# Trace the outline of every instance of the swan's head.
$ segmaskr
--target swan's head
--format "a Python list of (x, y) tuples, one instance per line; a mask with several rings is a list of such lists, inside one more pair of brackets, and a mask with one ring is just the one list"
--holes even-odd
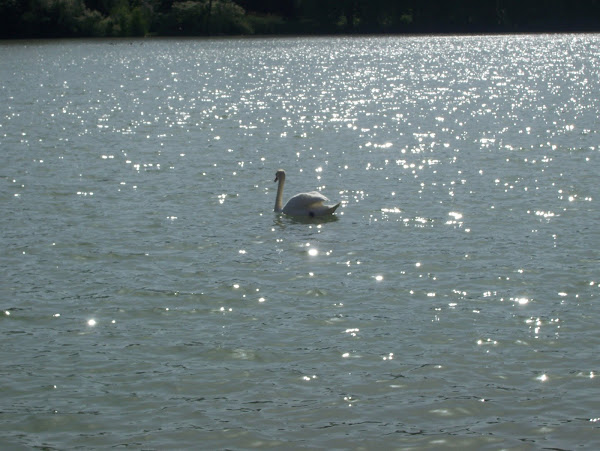
[(274, 182), (276, 182), (280, 180), (285, 180), (285, 172), (283, 169), (279, 169), (276, 173), (276, 176)]

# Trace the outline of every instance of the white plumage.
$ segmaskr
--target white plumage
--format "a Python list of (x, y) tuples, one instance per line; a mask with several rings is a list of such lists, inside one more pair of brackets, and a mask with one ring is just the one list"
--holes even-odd
[(297, 216), (304, 216), (313, 217), (329, 215), (333, 214), (340, 204), (330, 205), (324, 204), (330, 200), (320, 193), (315, 191), (297, 194), (290, 199), (283, 207), (283, 191), (286, 175), (284, 169), (279, 169), (276, 174), (275, 181), (279, 181), (274, 211), (277, 212), (282, 212), (288, 215)]

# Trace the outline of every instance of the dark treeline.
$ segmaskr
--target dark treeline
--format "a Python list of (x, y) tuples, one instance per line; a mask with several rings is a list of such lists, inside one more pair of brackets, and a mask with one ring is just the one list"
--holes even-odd
[(184, 36), (242, 34), (308, 34), (355, 33), (454, 33), (572, 31), (600, 31), (600, 0), (480, 0), (190, 0), (0, 0), (0, 38), (9, 38), (164, 36)]

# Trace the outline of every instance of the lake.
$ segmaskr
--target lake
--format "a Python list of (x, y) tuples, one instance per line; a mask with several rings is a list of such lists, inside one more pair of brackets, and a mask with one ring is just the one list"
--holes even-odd
[[(134, 449), (522, 449), (600, 447), (599, 371), (600, 202), (600, 34), (480, 36), (253, 38), (37, 41), (0, 42), (1, 260), (0, 345), (0, 443), (3, 449), (129, 448)], [(341, 205), (333, 218), (301, 219), (273, 213), (278, 168), (288, 171), (284, 197), (315, 189)]]

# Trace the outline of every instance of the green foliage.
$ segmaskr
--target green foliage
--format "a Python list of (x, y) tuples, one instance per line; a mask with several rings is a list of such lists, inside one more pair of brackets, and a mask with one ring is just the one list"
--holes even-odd
[(107, 22), (105, 20), (105, 35), (118, 37), (137, 36), (144, 36), (149, 32), (151, 17), (151, 10), (149, 6), (134, 5), (138, 2), (131, 2), (127, 0), (114, 0)]
[(232, 1), (228, 0), (214, 0), (210, 16), (208, 22), (207, 31), (210, 34), (249, 34), (253, 32), (245, 18), (245, 11), (238, 5)]
[(199, 35), (205, 33), (208, 19), (208, 2), (188, 1), (175, 3), (172, 8), (171, 14), (175, 25), (177, 34), (188, 35)]
[(0, 0), (0, 38), (96, 36), (196, 35), (298, 33), (469, 32), (530, 31), (600, 31), (600, 0), (577, 2), (565, 0), (546, 0), (542, 9), (537, 0), (458, 0), (451, 2), (443, 0), (155, 0)]
[(97, 11), (92, 11), (85, 9), (81, 15), (76, 18), (77, 35), (81, 36), (96, 37), (101, 37), (105, 36), (106, 25), (105, 24), (102, 15)]
[(251, 34), (253, 30), (245, 15), (245, 11), (237, 4), (229, 0), (203, 0), (199, 1), (181, 1), (173, 3), (170, 12), (157, 15), (157, 19), (154, 23), (155, 30), (162, 35), (184, 35), (188, 36), (230, 34)]
[(284, 34), (290, 32), (290, 25), (282, 17), (270, 14), (266, 15), (248, 15), (245, 19), (249, 28), (254, 32), (252, 33), (260, 35), (271, 34)]
[(127, 0), (103, 0), (110, 3), (111, 11), (110, 16), (104, 16), (97, 10), (88, 8), (83, 0), (29, 0), (25, 6), (17, 0), (0, 0), (0, 26), (4, 31), (0, 36), (12, 38), (19, 37), (80, 37), (121, 36), (142, 36), (148, 33), (151, 9), (142, 5), (132, 8)]
[(78, 16), (82, 14), (85, 8), (82, 0), (31, 0), (29, 9), (25, 11), (21, 18), (21, 28), (24, 32), (32, 35), (49, 36), (56, 36), (76, 34), (77, 30), (76, 24)]

